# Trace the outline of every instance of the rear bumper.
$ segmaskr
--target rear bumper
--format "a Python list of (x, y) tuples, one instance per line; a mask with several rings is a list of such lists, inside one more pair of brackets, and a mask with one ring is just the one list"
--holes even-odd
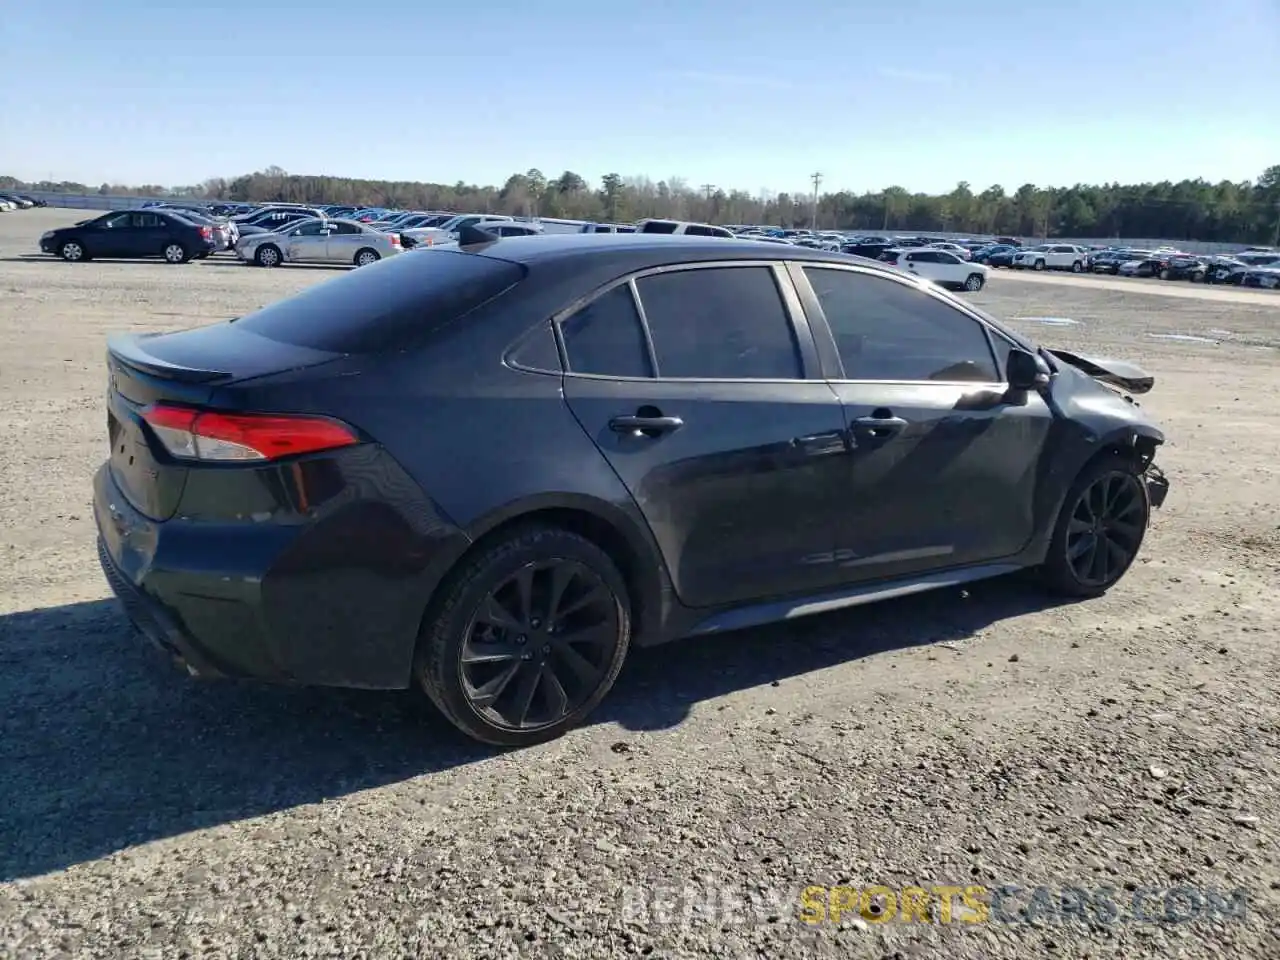
[[(127, 501), (105, 463), (93, 478), (99, 557), (106, 578), (137, 630), (196, 674), (294, 684), (389, 689), (407, 686), (420, 622), (433, 589), (470, 542), (438, 513), (391, 459), (377, 449), (363, 448), (354, 461), (334, 457), (324, 461), (327, 492), (316, 483), (303, 496), (331, 495), (329, 502), (299, 515), (283, 504), (271, 520), (198, 518), (180, 509), (174, 518), (160, 523), (144, 516)], [(211, 490), (192, 474), (187, 493), (208, 504)], [(303, 481), (307, 472), (296, 463), (270, 468)], [(277, 476), (272, 483), (288, 499), (287, 480)], [(367, 489), (370, 478), (390, 484), (388, 490)], [(225, 476), (208, 481), (225, 485)]]

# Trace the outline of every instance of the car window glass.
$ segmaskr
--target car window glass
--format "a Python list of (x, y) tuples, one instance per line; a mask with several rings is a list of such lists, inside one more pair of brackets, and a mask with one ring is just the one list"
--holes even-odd
[(622, 377), (649, 377), (653, 375), (643, 329), (630, 288), (626, 283), (603, 294), (560, 323), (569, 370), (575, 373)]
[(678, 224), (670, 221), (649, 221), (641, 227), (642, 232), (647, 233), (670, 234), (676, 231)]
[(847, 380), (998, 382), (990, 345), (981, 324), (940, 299), (910, 285), (863, 273), (805, 266), (804, 271), (814, 289), (840, 353)]
[(320, 236), (324, 232), (325, 224), (320, 221), (309, 222), (299, 226), (294, 230), (292, 235), (302, 237), (315, 237)]
[(765, 265), (684, 270), (648, 276), (637, 281), (637, 287), (654, 346), (659, 377), (722, 379), (802, 379), (803, 373), (791, 325), (771, 269)]
[(343, 222), (331, 225), (331, 232), (338, 235), (351, 235), (363, 233), (363, 231), (357, 224)]
[(934, 254), (935, 262), (953, 265), (961, 263), (960, 258), (953, 254), (945, 252), (938, 252)]
[(115, 229), (129, 227), (131, 220), (131, 213), (124, 212), (108, 218), (100, 222), (100, 226), (106, 228)]

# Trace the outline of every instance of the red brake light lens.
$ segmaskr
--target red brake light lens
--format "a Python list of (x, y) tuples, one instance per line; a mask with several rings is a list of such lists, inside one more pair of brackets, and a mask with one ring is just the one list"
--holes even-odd
[(389, 241), (392, 246), (401, 246), (401, 239), (399, 234), (395, 233), (391, 233), (389, 236)]
[(142, 415), (171, 456), (183, 459), (230, 462), (239, 461), (267, 461), (358, 444), (359, 439), (349, 427), (329, 418), (264, 414), (238, 414), (162, 405), (147, 408)]

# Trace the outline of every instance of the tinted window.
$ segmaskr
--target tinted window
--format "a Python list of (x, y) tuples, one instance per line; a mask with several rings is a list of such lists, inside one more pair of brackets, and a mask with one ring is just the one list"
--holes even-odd
[(640, 228), (640, 232), (649, 233), (670, 234), (675, 232), (678, 226), (677, 223), (669, 221), (649, 221)]
[(715, 228), (697, 225), (689, 225), (685, 231), (686, 235), (697, 236), (721, 236), (721, 232), (715, 229)]
[(97, 225), (104, 228), (110, 228), (114, 229), (127, 227), (130, 225), (131, 215), (128, 211), (111, 216), (107, 216), (97, 221)]
[(681, 378), (752, 379), (801, 379), (803, 374), (789, 319), (770, 268), (761, 266), (688, 270), (652, 275), (636, 282), (654, 345), (659, 376)]
[(337, 235), (349, 235), (360, 234), (364, 232), (359, 225), (352, 223), (344, 222), (330, 223), (330, 233)]
[(440, 250), (427, 254), (397, 257), (319, 285), (235, 321), (247, 330), (272, 339), (328, 351), (362, 353), (398, 346), (443, 326), (509, 289), (525, 275), (522, 267), (513, 263), (452, 251)]
[(642, 327), (629, 286), (624, 284), (602, 295), (562, 322), (561, 328), (569, 370), (578, 373), (623, 377), (651, 377), (652, 372)]
[(325, 231), (325, 223), (322, 221), (312, 221), (298, 226), (293, 230), (292, 235), (302, 237), (314, 237), (321, 236)]
[(946, 264), (955, 265), (962, 262), (958, 256), (947, 252), (940, 251), (934, 254), (934, 258), (935, 262)]
[(994, 382), (999, 380), (985, 332), (979, 323), (939, 299), (913, 287), (884, 278), (840, 270), (805, 267), (804, 271), (814, 289), (837, 344), (847, 379), (907, 381), (969, 381)]
[(518, 365), (537, 370), (543, 370), (555, 372), (561, 371), (562, 365), (558, 347), (549, 323), (543, 323), (511, 353), (511, 361)]

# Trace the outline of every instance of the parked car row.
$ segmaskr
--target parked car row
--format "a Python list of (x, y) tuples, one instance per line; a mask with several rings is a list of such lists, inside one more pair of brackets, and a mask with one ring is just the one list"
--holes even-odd
[(7, 212), (47, 206), (46, 202), (25, 195), (21, 195), (8, 192), (0, 192), (0, 212)]
[(368, 264), (413, 248), (456, 247), (462, 232), (479, 227), (496, 238), (551, 233), (638, 233), (762, 241), (878, 260), (955, 290), (981, 291), (994, 268), (1040, 271), (1055, 270), (1273, 288), (1280, 288), (1280, 252), (1258, 249), (1229, 256), (1195, 256), (1168, 246), (1150, 250), (1050, 242), (1028, 246), (1015, 237), (949, 239), (932, 236), (851, 235), (839, 232), (743, 225), (727, 226), (651, 217), (628, 224), (547, 218), (533, 219), (497, 214), (290, 203), (229, 203), (206, 201), (153, 201), (134, 211), (118, 211), (43, 235), (40, 249), (72, 261), (103, 257), (160, 257), (178, 264), (225, 251), (250, 264), (267, 267), (299, 262)]

